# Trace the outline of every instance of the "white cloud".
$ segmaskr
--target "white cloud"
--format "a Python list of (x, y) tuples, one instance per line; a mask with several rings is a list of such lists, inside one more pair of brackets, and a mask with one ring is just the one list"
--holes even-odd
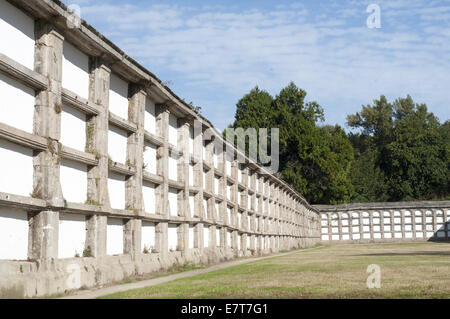
[[(393, 98), (410, 93), (425, 102), (442, 117), (449, 117), (447, 100), (450, 96), (445, 83), (450, 83), (450, 63), (448, 57), (450, 46), (449, 6), (439, 4), (432, 7), (423, 1), (390, 0), (380, 1), (383, 28), (377, 30), (365, 28), (367, 3), (349, 2), (345, 5), (335, 2), (315, 13), (302, 3), (274, 7), (270, 9), (254, 9), (245, 11), (217, 6), (191, 7), (172, 5), (138, 5), (110, 2), (103, 5), (92, 4), (82, 7), (83, 18), (91, 22), (129, 54), (152, 70), (157, 69), (176, 78), (175, 87), (184, 93), (187, 100), (202, 97), (196, 104), (201, 104), (206, 115), (211, 114), (217, 126), (224, 129), (224, 119), (232, 120), (236, 100), (256, 84), (275, 94), (283, 86), (292, 80), (308, 91), (310, 98), (316, 100), (325, 107), (330, 122), (339, 121), (342, 125), (346, 115), (341, 111), (356, 112), (362, 104), (368, 104), (381, 93)], [(445, 19), (443, 23), (433, 23), (432, 18)], [(339, 103), (354, 103), (345, 106)]]

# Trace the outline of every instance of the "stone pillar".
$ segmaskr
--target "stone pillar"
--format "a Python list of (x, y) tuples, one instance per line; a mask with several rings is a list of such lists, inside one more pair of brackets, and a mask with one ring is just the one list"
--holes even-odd
[(194, 138), (193, 158), (194, 160), (194, 185), (198, 188), (198, 192), (195, 197), (195, 207), (194, 217), (205, 219), (206, 217), (203, 212), (203, 197), (204, 199), (203, 190), (205, 186), (203, 183), (203, 144), (202, 125), (200, 121), (195, 120), (193, 128)]
[(141, 235), (142, 221), (138, 219), (128, 219), (124, 225), (124, 254), (130, 254), (133, 259), (142, 252), (141, 249)]
[(111, 71), (104, 62), (97, 58), (91, 58), (90, 63), (91, 72), (90, 79), (89, 100), (93, 103), (97, 104), (97, 108), (99, 112), (98, 116), (93, 116), (87, 123), (87, 144), (86, 151), (90, 153), (95, 154), (99, 164), (88, 171), (88, 202), (110, 208), (107, 183), (108, 177), (108, 136), (109, 120), (108, 116), (110, 77)]
[[(98, 58), (90, 58), (90, 76), (89, 101), (96, 104), (99, 114), (90, 118), (87, 123), (86, 136), (87, 142), (86, 151), (95, 155), (98, 161), (98, 165), (91, 168), (88, 172), (88, 203), (101, 206), (104, 211), (110, 211), (110, 205), (108, 187), (109, 161), (108, 154), (108, 137), (109, 119), (108, 115), (109, 101), (110, 76), (111, 71), (106, 62)], [(87, 227), (86, 252), (93, 257), (100, 257), (106, 255), (106, 244), (107, 216), (94, 215), (87, 219)]]
[(106, 242), (107, 220), (107, 216), (97, 215), (92, 215), (87, 219), (86, 224), (87, 231), (86, 234), (86, 246), (85, 250), (86, 254), (86, 257), (96, 257), (96, 258), (105, 256), (107, 247)]
[[(39, 152), (33, 159), (34, 170), (33, 197), (46, 200), (48, 205), (64, 208), (64, 201), (60, 183), (61, 144), (59, 143), (61, 132), (61, 123), (62, 101), (61, 95), (62, 87), (62, 57), (64, 37), (51, 25), (47, 23), (35, 23), (35, 71), (47, 78), (49, 82), (48, 90), (38, 91), (36, 98), (34, 121), (34, 134), (46, 138), (48, 142), (48, 150)], [(58, 243), (59, 211), (46, 210), (32, 216), (30, 220), (30, 233), (29, 258), (41, 260), (44, 271), (48, 266), (50, 261), (58, 257)]]
[(187, 223), (181, 223), (177, 228), (177, 236), (178, 241), (177, 250), (182, 252), (183, 254), (187, 254), (189, 250), (189, 224)]
[[(200, 223), (199, 223), (194, 226), (194, 247), (198, 249), (201, 255), (203, 253), (204, 249), (204, 232), (203, 227), (204, 225)], [(206, 246), (209, 246), (207, 242)]]
[(130, 101), (129, 99), (129, 121), (136, 125), (137, 129), (136, 133), (130, 134), (128, 138), (127, 157), (127, 162), (137, 171), (134, 175), (129, 177), (126, 182), (126, 207), (133, 210), (138, 215), (144, 215), (144, 208), (142, 191), (143, 183), (143, 156), (145, 143), (144, 142), (145, 129), (144, 124), (146, 98), (147, 94), (145, 92), (143, 87), (133, 84), (129, 88)]
[(249, 248), (247, 244), (247, 237), (250, 236), (246, 233), (243, 233), (241, 237), (241, 249), (243, 252), (244, 256), (248, 254)]
[[(178, 164), (178, 180), (182, 182), (184, 187), (178, 204), (182, 207), (180, 214), (185, 218), (190, 219), (190, 209), (189, 198), (190, 194), (189, 177), (189, 165), (190, 161), (189, 144), (189, 138), (190, 124), (188, 119), (178, 119), (178, 147), (182, 152), (182, 156)], [(182, 239), (182, 251), (186, 254), (189, 250), (189, 223), (182, 224), (181, 230), (183, 233), (179, 237), (179, 243)]]
[(156, 224), (155, 229), (155, 251), (160, 254), (160, 255), (163, 260), (167, 260), (168, 254), (168, 223), (166, 222), (161, 222)]
[(157, 174), (162, 177), (163, 183), (157, 187), (156, 192), (156, 206), (157, 214), (167, 217), (169, 216), (169, 208), (168, 197), (169, 185), (168, 170), (169, 148), (168, 133), (169, 135), (169, 108), (165, 105), (157, 105), (156, 129), (157, 135), (163, 139), (163, 144), (157, 148)]
[(218, 245), (217, 244), (216, 227), (215, 225), (211, 225), (209, 228), (210, 242), (209, 240), (210, 245), (209, 248), (216, 249)]

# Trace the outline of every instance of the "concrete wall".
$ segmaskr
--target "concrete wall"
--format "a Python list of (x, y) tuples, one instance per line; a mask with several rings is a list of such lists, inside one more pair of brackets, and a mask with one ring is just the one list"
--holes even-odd
[[(318, 212), (290, 187), (245, 157), (245, 163), (237, 163), (237, 149), (226, 155), (214, 149), (214, 144), (222, 139), (221, 133), (204, 118), (196, 113), (148, 71), (134, 61), (126, 58), (120, 50), (97, 35), (88, 24), (78, 28), (68, 28), (65, 20), (69, 14), (62, 4), (48, 0), (0, 0), (0, 31), (7, 39), (0, 42), (0, 279), (0, 297), (28, 297), (49, 295), (80, 288), (102, 285), (186, 263), (215, 263), (244, 256), (269, 254), (277, 251), (312, 246), (319, 241)], [(200, 123), (200, 130), (194, 132), (195, 123)], [(272, 209), (264, 209), (262, 204), (271, 205)], [(254, 201), (260, 202), (257, 210)]]
[(442, 241), (446, 241), (450, 239), (450, 201), (444, 201), (440, 202), (409, 202), (387, 203), (369, 203), (353, 204), (333, 206), (315, 206), (321, 213), (321, 236), (322, 242), (370, 242), (427, 240)]

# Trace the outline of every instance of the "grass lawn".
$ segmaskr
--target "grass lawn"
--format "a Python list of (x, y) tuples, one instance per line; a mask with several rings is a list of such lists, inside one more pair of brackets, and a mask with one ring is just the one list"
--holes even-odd
[[(155, 286), (109, 295), (104, 298), (229, 298), (450, 298), (450, 243), (425, 243), (394, 243), (343, 245), (333, 245), (309, 251), (301, 251), (291, 255), (267, 259), (178, 280)], [(381, 268), (381, 288), (367, 289), (366, 280), (369, 275), (366, 271), (369, 264), (378, 264)]]

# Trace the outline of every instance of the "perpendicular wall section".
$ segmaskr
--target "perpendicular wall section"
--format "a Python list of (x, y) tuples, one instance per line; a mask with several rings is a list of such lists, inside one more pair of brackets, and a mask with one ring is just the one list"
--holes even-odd
[(429, 240), (436, 241), (444, 241), (450, 238), (450, 229), (449, 225), (450, 219), (450, 202), (445, 201), (439, 202), (409, 202), (387, 203), (372, 203), (352, 204), (333, 206), (315, 206), (321, 213), (321, 238), (323, 242), (368, 242)]

